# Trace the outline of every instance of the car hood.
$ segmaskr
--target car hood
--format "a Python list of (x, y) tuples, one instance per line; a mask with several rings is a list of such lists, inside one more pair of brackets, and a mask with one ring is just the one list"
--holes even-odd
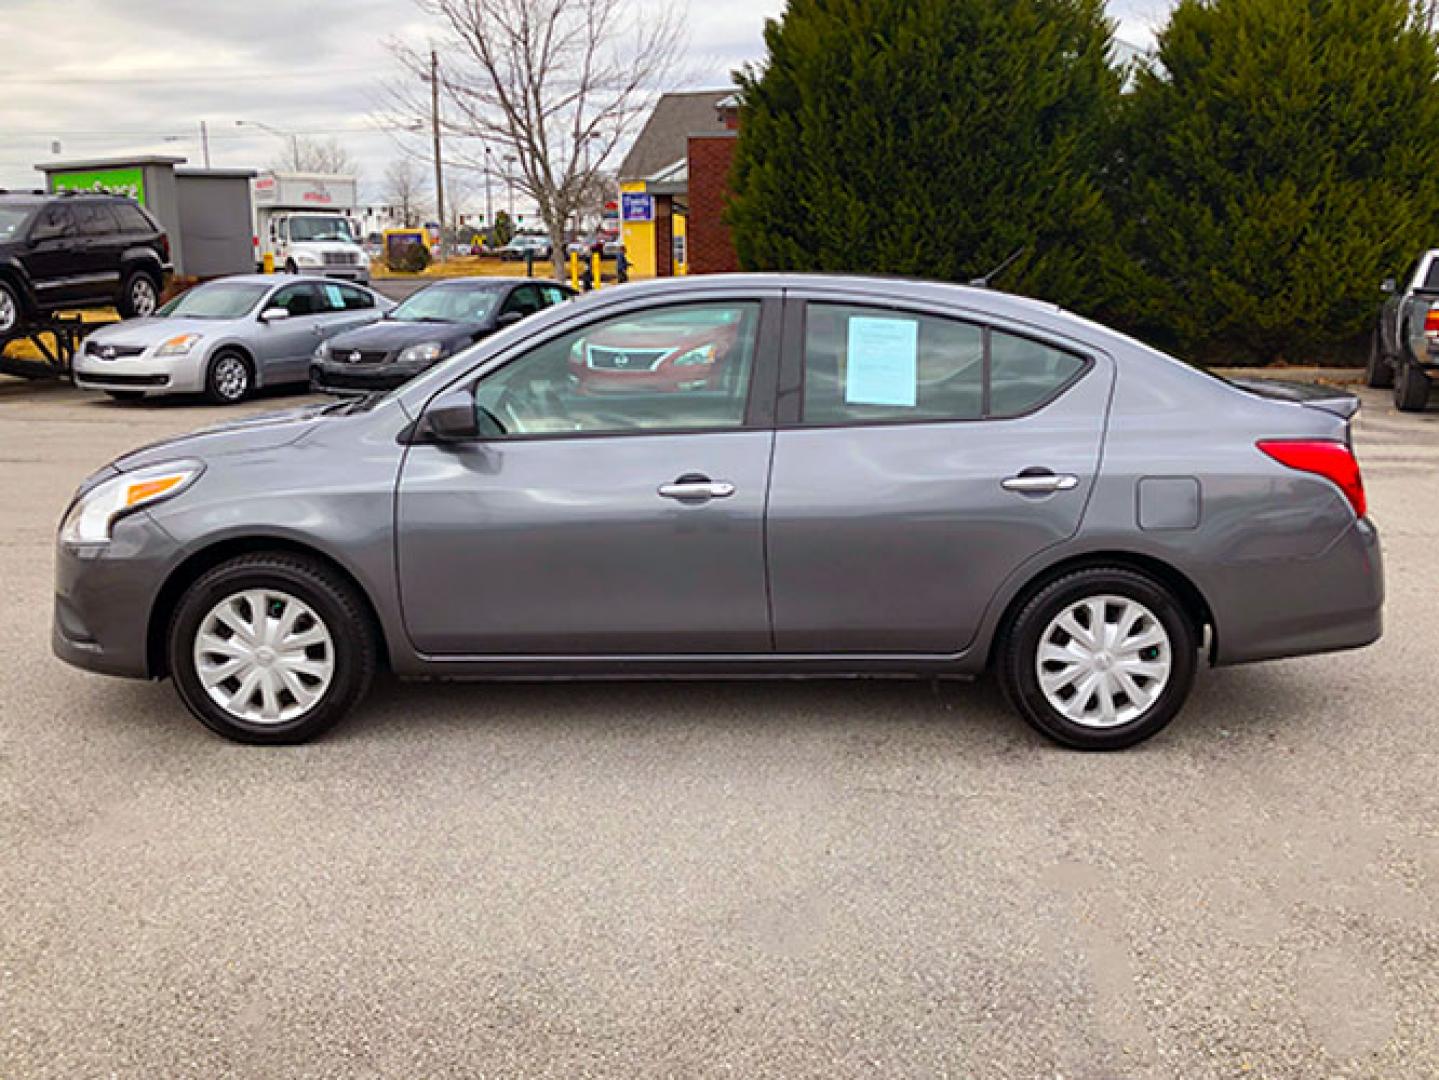
[(183, 334), (192, 333), (202, 336), (212, 335), (229, 330), (237, 320), (219, 319), (203, 319), (176, 317), (167, 318), (152, 317), (126, 320), (101, 327), (87, 335), (87, 340), (102, 344), (150, 346)]
[(467, 343), (483, 329), (479, 325), (459, 323), (430, 323), (383, 320), (337, 335), (329, 340), (332, 354), (346, 350), (391, 351), (430, 341), (438, 341), (448, 345), (463, 341)]
[(215, 457), (271, 449), (291, 444), (314, 429), (315, 425), (344, 415), (335, 411), (336, 403), (326, 402), (238, 419), (153, 443), (125, 454), (113, 463), (115, 468), (126, 471), (181, 458), (211, 459)]

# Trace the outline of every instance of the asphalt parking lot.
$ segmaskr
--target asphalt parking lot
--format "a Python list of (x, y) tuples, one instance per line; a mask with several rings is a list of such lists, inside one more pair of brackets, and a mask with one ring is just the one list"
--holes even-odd
[[(0, 1077), (593, 1076), (1205, 1077), (1431, 1077), (1439, 1074), (1439, 567), (1439, 408), (1409, 417), (1368, 391), (1357, 443), (1385, 549), (1390, 597), (1384, 641), (1358, 653), (1202, 673), (1189, 709), (1159, 739), (1120, 755), (1082, 755), (1049, 746), (1006, 710), (994, 686), (894, 683), (381, 685), (361, 712), (317, 745), (267, 750), (228, 745), (186, 715), (169, 687), (86, 676), (49, 655), (52, 535), (76, 482), (123, 449), (220, 418), (202, 404), (126, 404), (0, 379), (0, 453), (5, 479), (0, 596)], [(296, 400), (275, 397), (244, 407), (261, 412)]]

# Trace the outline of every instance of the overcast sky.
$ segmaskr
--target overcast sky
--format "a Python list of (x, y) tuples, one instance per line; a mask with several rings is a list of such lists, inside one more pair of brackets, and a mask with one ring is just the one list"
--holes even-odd
[[(383, 169), (396, 152), (395, 135), (375, 130), (375, 117), (382, 107), (378, 87), (396, 68), (383, 43), (392, 36), (423, 43), (430, 25), (408, 0), (0, 0), (5, 28), (0, 58), (0, 187), (29, 188), (42, 181), (33, 167), (38, 161), (163, 152), (201, 163), (199, 123), (208, 121), (212, 165), (254, 167), (267, 165), (281, 147), (277, 136), (236, 125), (237, 120), (256, 121), (287, 131), (340, 136), (360, 162), (365, 198), (379, 200)], [(678, 0), (688, 8), (687, 86), (726, 86), (733, 68), (761, 57), (763, 20), (781, 13), (784, 0)], [(1171, 0), (1109, 0), (1123, 41), (1148, 46)]]

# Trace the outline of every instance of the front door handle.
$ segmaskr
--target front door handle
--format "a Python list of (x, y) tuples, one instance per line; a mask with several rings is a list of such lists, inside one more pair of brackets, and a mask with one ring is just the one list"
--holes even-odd
[(1071, 490), (1078, 486), (1079, 478), (1073, 474), (1033, 473), (1027, 472), (1002, 480), (1001, 485), (1005, 490), (1027, 494), (1044, 494)]
[(661, 485), (658, 490), (660, 496), (681, 501), (704, 501), (715, 498), (727, 498), (733, 495), (736, 489), (733, 484), (725, 481), (712, 482), (706, 477), (694, 474), (690, 474), (681, 477), (672, 483)]

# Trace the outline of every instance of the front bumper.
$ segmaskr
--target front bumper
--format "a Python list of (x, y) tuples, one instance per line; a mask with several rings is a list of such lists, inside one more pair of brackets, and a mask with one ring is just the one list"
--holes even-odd
[(55, 655), (74, 666), (97, 673), (138, 678), (154, 676), (148, 653), (149, 620), (156, 600), (178, 553), (174, 540), (143, 510), (116, 522), (111, 542), (103, 547), (80, 549), (57, 545), (52, 646)]
[(72, 379), (79, 389), (102, 391), (144, 392), (148, 394), (189, 393), (203, 390), (203, 358), (192, 356), (161, 359), (147, 355), (105, 361), (82, 353), (75, 357), (72, 367)]
[(434, 362), (353, 364), (329, 360), (312, 360), (310, 368), (310, 386), (317, 392), (387, 390), (399, 387), (432, 366)]

